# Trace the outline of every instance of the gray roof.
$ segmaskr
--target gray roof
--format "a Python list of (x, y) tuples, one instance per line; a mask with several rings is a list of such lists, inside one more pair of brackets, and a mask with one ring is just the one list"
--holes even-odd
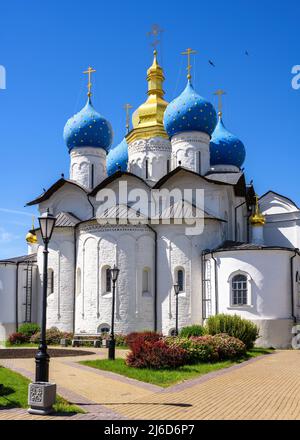
[(204, 252), (206, 253), (217, 252), (229, 251), (246, 250), (282, 250), (293, 251), (296, 249), (292, 247), (273, 246), (261, 245), (250, 243), (231, 241), (229, 240), (224, 242), (219, 246), (212, 250), (208, 250)]
[(8, 264), (27, 263), (35, 263), (37, 260), (37, 254), (35, 253), (33, 254), (31, 254), (23, 256), (15, 257), (7, 259), (4, 259), (0, 260), (0, 264)]
[(235, 185), (236, 185), (243, 174), (242, 172), (229, 172), (223, 173), (225, 172), (221, 173), (210, 173), (206, 174), (206, 178), (211, 180), (216, 181), (228, 183)]
[(61, 212), (56, 216), (56, 220), (55, 227), (73, 227), (81, 221), (78, 217), (73, 214), (69, 212)]

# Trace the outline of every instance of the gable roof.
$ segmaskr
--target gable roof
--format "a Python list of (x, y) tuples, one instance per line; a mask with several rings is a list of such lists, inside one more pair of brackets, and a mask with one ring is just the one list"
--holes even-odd
[(56, 220), (55, 227), (73, 227), (81, 221), (78, 217), (73, 214), (69, 212), (61, 212), (56, 216)]
[(269, 194), (273, 194), (280, 197), (286, 200), (293, 205), (299, 210), (300, 210), (300, 209), (295, 202), (291, 199), (276, 192), (272, 190), (269, 190), (261, 196), (260, 195), (259, 200), (263, 199), (265, 197)]
[(109, 176), (105, 179), (92, 190), (89, 194), (89, 196), (93, 196), (92, 197), (96, 195), (98, 191), (102, 189), (108, 185), (112, 182), (120, 178), (120, 177), (127, 176), (135, 178), (142, 182), (147, 186), (150, 188), (146, 181), (140, 177), (130, 172), (117, 170), (114, 174), (113, 174)]
[(48, 199), (57, 191), (67, 183), (73, 185), (78, 188), (82, 190), (86, 194), (87, 194), (87, 190), (82, 186), (75, 182), (71, 180), (61, 178), (55, 182), (51, 187), (42, 194), (35, 199), (27, 203), (25, 206), (31, 206), (42, 202)]
[(224, 242), (219, 246), (211, 250), (207, 250), (206, 249), (205, 254), (209, 254), (212, 252), (214, 253), (228, 251), (233, 251), (254, 250), (280, 250), (295, 251), (295, 248), (292, 247), (276, 246), (259, 245), (251, 243), (239, 242), (228, 240)]
[(29, 263), (35, 263), (37, 260), (37, 254), (35, 253), (28, 255), (10, 258), (8, 259), (4, 259), (0, 260), (0, 264), (10, 264)]

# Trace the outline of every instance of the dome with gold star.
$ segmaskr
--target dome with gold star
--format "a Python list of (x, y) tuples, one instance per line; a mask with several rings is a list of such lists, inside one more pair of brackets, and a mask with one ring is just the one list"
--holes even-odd
[(169, 104), (165, 112), (164, 119), (164, 125), (169, 137), (171, 137), (178, 133), (188, 131), (198, 131), (206, 133), (210, 136), (213, 132), (217, 122), (217, 117), (216, 112), (212, 104), (197, 93), (194, 89), (189, 78), (187, 84), (182, 93)]
[(111, 145), (113, 136), (112, 128), (110, 123), (94, 109), (90, 98), (89, 96), (87, 102), (83, 109), (68, 120), (64, 128), (64, 139), (70, 152), (73, 148), (84, 147), (102, 148), (107, 151), (108, 151)]

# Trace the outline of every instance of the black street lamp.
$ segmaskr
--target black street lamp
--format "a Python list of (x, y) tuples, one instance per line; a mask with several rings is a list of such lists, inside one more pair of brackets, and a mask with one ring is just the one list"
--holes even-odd
[(175, 336), (178, 336), (178, 297), (180, 289), (180, 288), (179, 284), (174, 284), (174, 288), (176, 300), (176, 307), (175, 324)]
[(37, 220), (39, 220), (41, 235), (44, 243), (43, 260), (43, 284), (42, 307), (42, 318), (40, 342), (38, 350), (35, 357), (36, 368), (35, 379), (36, 382), (49, 382), (49, 354), (47, 353), (46, 332), (46, 320), (47, 298), (48, 270), (48, 245), (52, 235), (54, 228), (56, 219), (48, 210)]
[(115, 288), (119, 273), (120, 270), (114, 265), (114, 266), (111, 270), (110, 268), (111, 279), (113, 283), (112, 305), (112, 307), (111, 329), (108, 356), (109, 360), (115, 360), (115, 346), (114, 327), (115, 307)]

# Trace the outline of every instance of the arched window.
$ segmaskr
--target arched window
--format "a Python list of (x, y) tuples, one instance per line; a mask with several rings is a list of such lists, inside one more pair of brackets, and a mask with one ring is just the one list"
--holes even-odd
[(175, 328), (171, 328), (169, 331), (169, 336), (176, 336), (176, 329)]
[(81, 269), (79, 268), (77, 269), (76, 282), (76, 293), (78, 296), (81, 292)]
[(248, 280), (246, 275), (242, 274), (236, 274), (238, 275), (233, 276), (231, 280), (231, 301), (233, 306), (237, 306), (246, 305), (248, 304)]
[(99, 325), (97, 329), (97, 333), (106, 334), (110, 332), (110, 326), (108, 324), (104, 323), (103, 323)]
[(168, 158), (167, 163), (167, 175), (170, 171), (170, 161)]
[(53, 269), (49, 268), (47, 274), (47, 295), (49, 295), (53, 293), (54, 291), (54, 273)]
[(146, 179), (148, 179), (149, 175), (149, 162), (147, 158), (145, 163), (146, 167), (145, 171), (146, 175)]
[(179, 292), (184, 292), (185, 290), (185, 273), (183, 268), (177, 268), (175, 271), (175, 284), (176, 282), (179, 286)]
[(202, 166), (201, 159), (201, 153), (199, 150), (198, 155), (198, 172), (201, 176), (201, 170)]
[(142, 280), (142, 294), (146, 294), (150, 293), (150, 272), (149, 268), (145, 268), (143, 269)]

